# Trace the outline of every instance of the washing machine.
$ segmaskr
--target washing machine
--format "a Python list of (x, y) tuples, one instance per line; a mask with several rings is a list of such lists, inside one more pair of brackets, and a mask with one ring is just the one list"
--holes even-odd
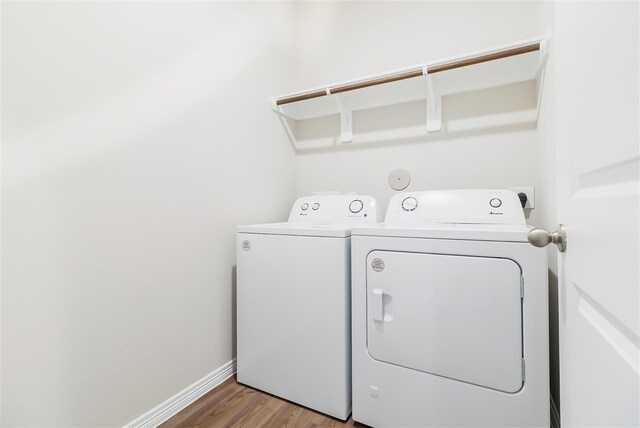
[(287, 222), (261, 225), (241, 226), (237, 228), (237, 378), (239, 382), (343, 420), (351, 413), (351, 287), (350, 254), (351, 228), (355, 225), (375, 224), (378, 220), (378, 207), (373, 197), (360, 195), (320, 195), (300, 198), (295, 202)]
[(547, 262), (545, 250), (531, 246), (526, 239), (528, 231), (520, 201), (515, 193), (503, 190), (455, 190), (395, 194), (390, 202), (384, 224), (355, 228), (352, 233), (353, 420), (375, 427), (443, 427), (459, 426), (549, 427), (549, 411)]

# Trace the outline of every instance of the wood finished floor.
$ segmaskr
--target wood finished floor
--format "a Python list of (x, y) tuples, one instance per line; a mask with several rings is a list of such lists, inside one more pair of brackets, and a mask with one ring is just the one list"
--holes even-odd
[(245, 427), (249, 428), (258, 427), (274, 428), (279, 427), (303, 428), (346, 427), (367, 427), (354, 421), (350, 418), (346, 421), (341, 421), (263, 392), (237, 383), (235, 375), (208, 393), (160, 426), (161, 428), (222, 427)]

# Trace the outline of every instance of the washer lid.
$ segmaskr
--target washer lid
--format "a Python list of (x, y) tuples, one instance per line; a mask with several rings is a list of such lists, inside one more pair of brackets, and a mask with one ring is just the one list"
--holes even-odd
[(525, 225), (485, 224), (462, 224), (430, 223), (417, 224), (397, 225), (385, 223), (376, 225), (366, 226), (357, 226), (353, 228), (351, 232), (353, 236), (373, 236), (442, 239), (468, 240), (491, 241), (518, 242), (527, 242), (527, 235), (532, 226)]
[(346, 224), (319, 223), (317, 224), (309, 223), (311, 224), (291, 223), (285, 222), (283, 223), (259, 224), (258, 225), (238, 226), (236, 231), (239, 233), (264, 234), (273, 235), (307, 236), (320, 237), (338, 237), (343, 238), (351, 236), (351, 229), (352, 225)]

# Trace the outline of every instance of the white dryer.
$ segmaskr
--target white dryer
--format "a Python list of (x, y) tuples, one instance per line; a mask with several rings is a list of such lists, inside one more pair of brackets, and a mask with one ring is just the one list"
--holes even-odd
[(373, 197), (352, 195), (325, 195), (299, 198), (293, 206), (287, 223), (280, 223), (237, 227), (237, 380), (243, 383), (340, 419), (346, 419), (351, 411), (351, 355), (350, 244), (351, 226), (361, 224), (375, 224), (378, 220), (378, 207)]
[(514, 192), (500, 190), (455, 190), (395, 194), (390, 203), (384, 225), (355, 228), (352, 232), (352, 267), (353, 419), (359, 422), (376, 427), (505, 426), (549, 426), (547, 263), (545, 250), (531, 246), (527, 240), (528, 230), (519, 199)]

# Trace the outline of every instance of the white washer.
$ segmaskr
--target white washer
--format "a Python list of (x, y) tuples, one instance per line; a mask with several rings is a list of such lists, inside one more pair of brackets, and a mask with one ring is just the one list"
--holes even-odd
[(397, 194), (391, 199), (384, 225), (352, 229), (353, 419), (359, 422), (376, 427), (495, 426), (549, 426), (547, 262), (546, 251), (529, 245), (523, 211), (515, 192), (501, 190), (460, 190), (419, 192)]
[(373, 197), (356, 195), (322, 195), (298, 198), (291, 211), (288, 222), (283, 223), (237, 227), (237, 380), (243, 383), (340, 419), (347, 419), (351, 410), (350, 242), (351, 226), (361, 224), (376, 224), (378, 217), (378, 207)]

